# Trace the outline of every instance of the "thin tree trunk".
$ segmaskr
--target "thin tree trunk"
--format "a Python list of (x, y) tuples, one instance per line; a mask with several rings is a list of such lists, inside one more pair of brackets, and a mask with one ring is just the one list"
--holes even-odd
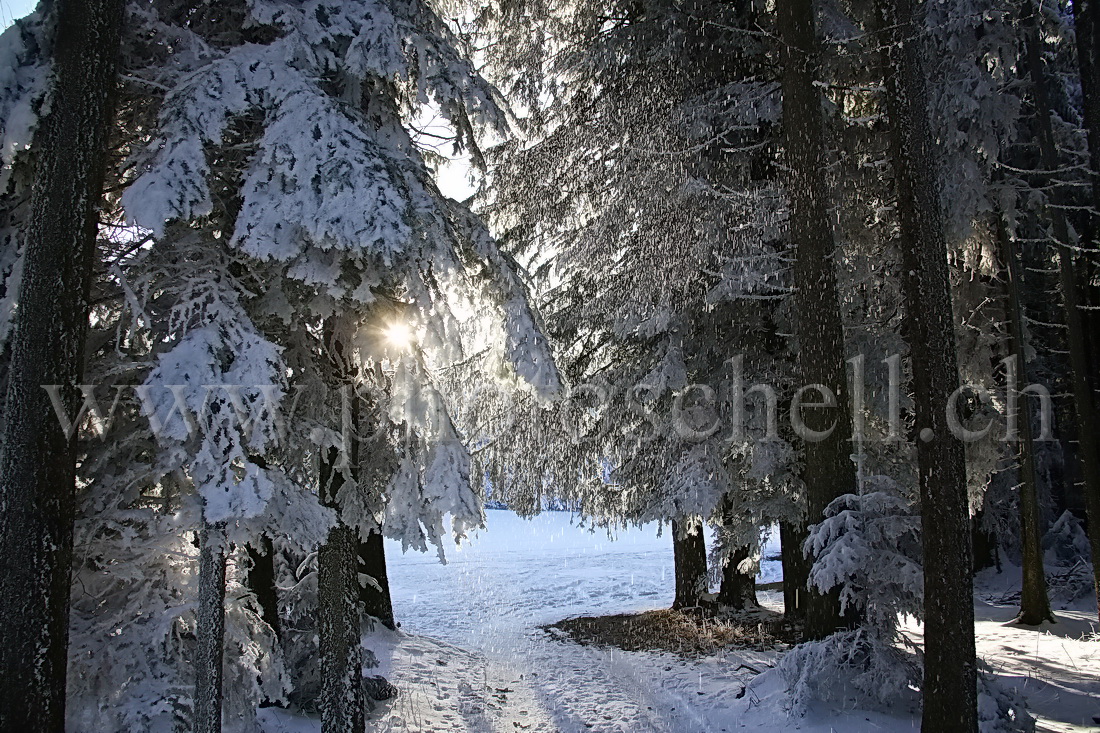
[[(784, 146), (788, 172), (787, 183), (790, 235), (797, 252), (794, 272), (798, 357), (803, 385), (824, 385), (836, 398), (836, 409), (807, 411), (803, 418), (808, 428), (819, 433), (831, 432), (824, 439), (806, 438), (803, 477), (806, 488), (808, 526), (822, 521), (824, 510), (833, 499), (856, 490), (856, 470), (850, 458), (852, 433), (851, 404), (846, 375), (845, 346), (834, 259), (836, 247), (828, 217), (829, 194), (824, 175), (825, 150), (821, 96), (817, 88), (818, 46), (812, 0), (784, 0), (775, 6), (782, 72)], [(825, 595), (810, 587), (805, 600), (805, 634), (808, 639), (820, 639), (856, 619), (842, 619), (838, 588)], [(820, 401), (820, 394), (810, 394), (811, 401)]]
[[(1052, 187), (1053, 206), (1048, 207), (1058, 264), (1060, 284), (1064, 300), (1072, 383), (1073, 405), (1077, 420), (1078, 453), (1084, 486), (1083, 490), (1088, 520), (1090, 542), (1093, 560), (1095, 591), (1100, 611), (1100, 528), (1100, 441), (1096, 436), (1097, 425), (1092, 388), (1089, 381), (1088, 348), (1080, 306), (1079, 286), (1072, 252), (1068, 248), (1071, 242), (1067, 222), (1060, 206), (1063, 202), (1062, 187), (1054, 180), (1048, 180)], [(1040, 36), (1033, 3), (1029, 1), (1024, 4), (1026, 53), (1025, 58), (1031, 80), (1042, 166), (1047, 171), (1056, 171), (1061, 165), (1054, 137), (1051, 119), (1051, 108), (1040, 49)]]
[(1005, 288), (1007, 292), (1011, 358), (1015, 359), (1016, 368), (1008, 371), (1006, 388), (1018, 394), (1020, 413), (1016, 421), (1020, 432), (1019, 456), (1020, 509), (1023, 573), (1020, 612), (1016, 619), (1017, 624), (1035, 625), (1056, 620), (1050, 608), (1043, 561), (1041, 515), (1038, 496), (1038, 487), (1032, 426), (1033, 414), (1028, 396), (1019, 393), (1027, 381), (1026, 352), (1023, 323), (1024, 313), (1020, 295), (1023, 289), (1019, 259), (1012, 240), (1005, 228), (1003, 220), (998, 219), (997, 232), (1002, 258), (1006, 264), (1008, 279)]
[(953, 313), (938, 173), (928, 117), (927, 92), (922, 67), (923, 18), (915, 12), (912, 0), (876, 0), (885, 49), (886, 95), (897, 198), (907, 333), (912, 365), (924, 570), (925, 655), (922, 731), (926, 733), (969, 733), (977, 730), (972, 557), (964, 446), (948, 429), (946, 408), (950, 394), (959, 387)]
[(33, 143), (41, 151), (32, 192), (31, 214), (24, 238), (24, 266), (17, 324), (12, 338), (0, 452), (0, 554), (6, 566), (0, 576), (0, 687), (5, 701), (0, 707), (0, 729), (23, 733), (64, 729), (70, 583), (75, 505), (75, 463), (73, 442), (62, 434), (44, 385), (62, 385), (68, 414), (76, 414), (77, 394), (75, 387), (82, 375), (91, 268), (94, 259), (98, 204), (101, 193), (123, 5), (121, 0), (57, 0), (53, 10), (57, 18), (53, 53), (55, 74), (49, 111)]
[(802, 551), (802, 545), (807, 536), (804, 524), (797, 525), (786, 522), (780, 522), (781, 561), (783, 574), (784, 616), (791, 620), (804, 618), (805, 610), (804, 604), (808, 579), (808, 564)]
[(750, 557), (750, 550), (746, 546), (736, 549), (727, 560), (724, 566), (721, 584), (717, 599), (718, 605), (738, 610), (758, 606), (755, 588), (755, 577), (738, 570), (738, 565)]
[(270, 626), (277, 640), (281, 634), (277, 599), (274, 546), (270, 536), (262, 535), (257, 546), (250, 544), (246, 547), (250, 562), (246, 578), (247, 585), (255, 596), (263, 619)]
[(706, 547), (701, 524), (695, 519), (672, 521), (675, 576), (675, 594), (673, 609), (681, 609), (697, 607), (701, 604), (702, 596), (708, 590)]
[(379, 589), (368, 583), (360, 583), (360, 598), (365, 612), (377, 619), (386, 627), (392, 629), (396, 628), (387, 570), (383, 535), (378, 531), (372, 531), (366, 541), (359, 541), (358, 550), (359, 572), (372, 578), (378, 583)]
[(195, 686), (192, 722), (194, 733), (221, 733), (223, 666), (225, 580), (226, 568), (226, 541), (224, 524), (208, 525), (204, 518), (199, 540), (199, 601), (196, 615), (197, 645), (195, 656)]

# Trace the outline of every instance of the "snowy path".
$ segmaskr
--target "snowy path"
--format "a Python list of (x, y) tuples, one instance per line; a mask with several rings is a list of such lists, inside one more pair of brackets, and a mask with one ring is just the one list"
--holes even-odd
[[(372, 715), (372, 729), (388, 733), (719, 733), (745, 730), (865, 733), (919, 731), (919, 719), (910, 712), (897, 711), (899, 716), (813, 704), (807, 718), (787, 718), (782, 690), (772, 677), (743, 697), (737, 697), (754, 674), (740, 665), (762, 670), (774, 664), (774, 654), (739, 651), (691, 662), (669, 654), (623, 652), (564, 641), (538, 627), (570, 616), (620, 613), (668, 607), (672, 599), (672, 542), (653, 527), (622, 532), (612, 543), (604, 533), (590, 534), (571, 525), (569, 515), (554, 512), (525, 521), (506, 511), (489, 513), (489, 530), (460, 549), (450, 548), (446, 567), (432, 555), (402, 554), (396, 545), (387, 546), (395, 610), (403, 632), (370, 637), (370, 646), (383, 663), (379, 672), (399, 685), (402, 694)], [(1043, 733), (1079, 733), (1096, 730), (1090, 716), (1100, 714), (1100, 644), (1078, 637), (1094, 627), (1087, 612), (1060, 612), (1062, 624), (1038, 631), (1003, 625), (1015, 609), (977, 602), (977, 649), (1004, 682), (1024, 693)], [(266, 733), (318, 733), (318, 721), (269, 710), (262, 725)], [(1019, 580), (1008, 575), (981, 582), (992, 593), (1017, 588)], [(765, 562), (760, 583), (779, 579), (778, 562)], [(779, 594), (761, 594), (764, 604), (781, 610)], [(921, 628), (910, 625), (905, 630), (919, 641)]]
[[(604, 532), (590, 533), (569, 525), (569, 516), (554, 512), (525, 521), (508, 512), (489, 512), (489, 530), (461, 549), (448, 551), (448, 566), (441, 566), (432, 555), (402, 554), (397, 546), (387, 547), (395, 608), (405, 631), (441, 640), (477, 653), (467, 663), (479, 668), (481, 690), (487, 693), (494, 713), (470, 727), (469, 721), (453, 721), (451, 728), (391, 728), (395, 730), (514, 730), (623, 733), (721, 731), (705, 710), (727, 708), (751, 673), (740, 667), (743, 661), (758, 667), (770, 663), (766, 655), (752, 654), (691, 664), (673, 655), (625, 653), (560, 640), (537, 627), (571, 616), (628, 612), (670, 606), (672, 598), (672, 550), (667, 532), (658, 538), (656, 526), (620, 532), (612, 543)], [(393, 659), (395, 678), (424, 675), (426, 669), (409, 667), (400, 645)], [(770, 564), (764, 570), (769, 578), (779, 571)]]
[[(671, 542), (667, 534), (658, 538), (656, 526), (622, 532), (611, 542), (605, 532), (590, 533), (572, 525), (568, 514), (550, 513), (525, 521), (510, 512), (489, 511), (489, 529), (459, 548), (448, 547), (448, 565), (441, 565), (434, 554), (402, 553), (398, 545), (386, 543), (395, 614), (402, 624), (401, 633), (374, 635), (368, 640), (382, 667), (376, 671), (398, 684), (402, 693), (371, 716), (375, 730), (391, 733), (491, 733), (523, 731), (538, 733), (719, 733), (725, 729), (706, 716), (705, 709), (727, 710), (751, 673), (739, 668), (743, 661), (760, 668), (771, 662), (760, 654), (689, 663), (673, 655), (626, 653), (564, 641), (538, 627), (570, 616), (629, 612), (670, 606), (673, 574)], [(315, 733), (317, 721), (270, 710), (263, 715), (266, 733)]]
[(377, 730), (395, 733), (529, 731), (575, 733), (594, 731), (606, 733), (700, 733), (726, 730), (713, 716), (728, 709), (752, 673), (738, 667), (745, 661), (761, 666), (769, 662), (768, 655), (756, 654), (688, 663), (672, 655), (627, 653), (563, 642), (537, 630), (513, 647), (515, 656), (489, 656), (467, 652), (447, 643), (419, 635), (391, 634), (372, 640), (383, 664), (379, 672), (400, 683), (403, 693), (387, 707), (377, 723)]

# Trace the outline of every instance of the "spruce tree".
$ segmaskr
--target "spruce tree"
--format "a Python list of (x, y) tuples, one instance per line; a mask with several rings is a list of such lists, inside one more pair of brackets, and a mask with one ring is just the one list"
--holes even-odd
[[(548, 327), (560, 349), (559, 357), (578, 392), (575, 405), (595, 405), (600, 416), (590, 424), (574, 405), (548, 419), (536, 410), (522, 412), (526, 430), (487, 435), (491, 451), (505, 453), (524, 479), (500, 482), (512, 506), (536, 506), (523, 492), (548, 486), (578, 503), (583, 513), (605, 524), (653, 521), (689, 523), (699, 516), (719, 529), (712, 560), (724, 570), (733, 557), (749, 555), (730, 570), (751, 585), (764, 527), (779, 519), (797, 519), (802, 483), (792, 474), (798, 458), (786, 435), (754, 440), (764, 429), (766, 409), (752, 396), (742, 416), (752, 435), (729, 436), (733, 418), (727, 361), (745, 355), (747, 384), (790, 380), (790, 346), (776, 332), (786, 328), (788, 286), (782, 216), (770, 212), (780, 194), (774, 156), (778, 98), (757, 24), (770, 21), (748, 2), (622, 2), (595, 3), (494, 3), (478, 17), (488, 30), (490, 67), (505, 89), (530, 106), (527, 142), (512, 142), (490, 151), (486, 212), (512, 250), (547, 286), (541, 295)], [(547, 456), (522, 444), (530, 436), (553, 428), (556, 421), (575, 426), (566, 451)], [(681, 578), (695, 573), (697, 553), (674, 552)], [(695, 382), (715, 389), (714, 400), (688, 389)], [(717, 419), (723, 430), (709, 433), (704, 424)]]
[(899, 232), (904, 268), (902, 277), (906, 306), (906, 331), (912, 367), (923, 548), (925, 640), (922, 731), (977, 731), (975, 639), (969, 519), (964, 446), (948, 429), (946, 411), (949, 396), (959, 385), (950, 285), (937, 164), (932, 143), (923, 55), (922, 17), (911, 0), (879, 0), (876, 4), (885, 44), (886, 104), (890, 122), (893, 170), (897, 196)]
[[(263, 700), (313, 702), (321, 691), (326, 729), (342, 730), (364, 711), (338, 691), (358, 680), (361, 617), (357, 545), (379, 531), (421, 551), (434, 544), (442, 555), (448, 514), (457, 538), (484, 521), (464, 439), (448, 417), (459, 394), (445, 393), (440, 375), (451, 362), (478, 363), (482, 382), (500, 380), (546, 400), (560, 387), (556, 370), (520, 276), (478, 219), (439, 192), (417, 139), (417, 119), (428, 105), (441, 110), (461, 146), (476, 149), (478, 133), (505, 133), (509, 122), (496, 91), (475, 73), (445, 22), (424, 2), (232, 2), (217, 6), (165, 0), (134, 6), (126, 59), (127, 96), (119, 115), (108, 212), (119, 241), (104, 237), (93, 372), (138, 388), (139, 400), (118, 408), (120, 439), (98, 442), (86, 424), (81, 526), (81, 582), (110, 590), (96, 604), (83, 598), (73, 633), (81, 653), (74, 691), (83, 703), (71, 725), (92, 729), (143, 729), (171, 725), (217, 727), (221, 718), (248, 723)], [(219, 568), (247, 567), (267, 537), (279, 592), (271, 580), (227, 572), (219, 584)], [(224, 554), (197, 550), (187, 538), (221, 526)], [(362, 404), (370, 435), (362, 436), (342, 419), (346, 404)], [(334, 369), (327, 322), (340, 321), (341, 369)], [(155, 593), (125, 593), (142, 572), (158, 578)], [(322, 631), (329, 685), (319, 685), (317, 631)], [(321, 482), (334, 466), (343, 480), (337, 497)], [(386, 341), (391, 326), (400, 326), (408, 337), (401, 348)], [(322, 567), (295, 562), (324, 547)], [(101, 632), (135, 616), (118, 639)], [(185, 579), (199, 568), (201, 590)], [(203, 649), (201, 674), (191, 667)], [(326, 588), (321, 604), (314, 580)]]
[[(1040, 165), (1053, 184), (1052, 203), (1048, 208), (1059, 276), (1059, 287), (1063, 299), (1069, 356), (1070, 381), (1073, 397), (1073, 411), (1076, 418), (1077, 455), (1083, 484), (1083, 495), (1091, 527), (1100, 526), (1100, 441), (1097, 436), (1096, 397), (1090, 381), (1088, 346), (1085, 321), (1081, 308), (1082, 295), (1074, 253), (1071, 249), (1070, 229), (1063, 208), (1067, 202), (1060, 186), (1049, 178), (1061, 166), (1051, 118), (1052, 112), (1048, 88), (1049, 80), (1044, 72), (1037, 10), (1030, 1), (1023, 4), (1025, 38), (1025, 63), (1030, 82), (1035, 111)], [(1092, 531), (1090, 537), (1093, 559), (1100, 557), (1100, 532)], [(1094, 583), (1100, 607), (1100, 564), (1094, 561)]]
[[(849, 457), (852, 451), (851, 402), (846, 371), (846, 349), (835, 267), (836, 246), (828, 216), (830, 197), (821, 161), (825, 158), (821, 94), (817, 91), (819, 52), (813, 0), (798, 0), (779, 4), (776, 11), (782, 69), (784, 152), (787, 168), (787, 195), (790, 202), (790, 235), (795, 254), (794, 281), (800, 375), (804, 386), (821, 385), (831, 393), (836, 408), (825, 413), (803, 412), (805, 426), (819, 435), (806, 439), (803, 478), (806, 484), (807, 524), (817, 524), (826, 508), (836, 497), (856, 491), (855, 467)], [(825, 594), (809, 587), (806, 602), (805, 635), (812, 640), (825, 637), (843, 624), (838, 589)]]
[(58, 1), (53, 8), (51, 50), (53, 77), (48, 109), (33, 142), (39, 150), (23, 245), (18, 317), (12, 337), (4, 407), (4, 431), (0, 444), (0, 550), (10, 567), (0, 580), (0, 683), (7, 699), (0, 713), (0, 727), (11, 730), (58, 731), (64, 729), (70, 589), (75, 509), (75, 456), (73, 439), (59, 427), (46, 385), (59, 385), (72, 415), (84, 366), (84, 348), (95, 241), (122, 21), (122, 0)]
[(1036, 467), (1036, 446), (1033, 433), (1033, 412), (1029, 398), (1022, 390), (1026, 382), (1027, 362), (1021, 363), (1021, 355), (1028, 353), (1024, 325), (1025, 313), (1022, 303), (1022, 268), (1016, 249), (1003, 224), (997, 226), (1001, 248), (1000, 257), (1005, 261), (1007, 276), (1005, 287), (1007, 291), (1009, 325), (1011, 336), (1011, 369), (1007, 371), (1006, 389), (1016, 392), (1019, 406), (1017, 418), (1019, 428), (1020, 522), (1023, 573), (1020, 608), (1017, 622), (1032, 625), (1055, 620), (1049, 603), (1043, 556), (1038, 477)]

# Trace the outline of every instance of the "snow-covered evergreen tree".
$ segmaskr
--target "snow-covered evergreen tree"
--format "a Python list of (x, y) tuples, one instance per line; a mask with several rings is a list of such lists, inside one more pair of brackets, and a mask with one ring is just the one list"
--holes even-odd
[[(796, 494), (770, 504), (749, 498), (761, 492), (796, 491), (799, 483), (782, 481), (783, 466), (762, 482), (755, 482), (749, 466), (782, 456), (792, 462), (798, 454), (741, 437), (731, 442), (730, 358), (746, 353), (745, 387), (785, 374), (785, 344), (771, 335), (786, 318), (783, 301), (788, 289), (772, 130), (778, 116), (776, 85), (765, 69), (765, 40), (751, 29), (764, 16), (741, 3), (561, 3), (495, 3), (476, 17), (493, 40), (487, 58), (502, 84), (525, 105), (526, 138), (491, 151), (488, 210), (491, 220), (542, 285), (543, 309), (576, 392), (559, 413), (523, 410), (520, 430), (491, 432), (487, 452), (512, 454), (510, 475), (497, 477), (512, 506), (537, 508), (544, 491), (576, 499), (582, 512), (602, 522), (710, 519), (724, 528), (716, 559), (719, 569), (737, 551), (756, 557), (762, 524), (799, 515)], [(568, 450), (550, 457), (531, 450), (533, 436), (561, 434)], [(709, 385), (712, 397), (683, 391), (694, 383)], [(722, 424), (721, 434), (709, 434), (697, 418)], [(747, 416), (763, 416), (755, 399), (750, 397)], [(751, 577), (753, 562), (739, 563)]]
[[(80, 582), (131, 589), (85, 604), (74, 628), (73, 724), (124, 730), (165, 728), (221, 705), (215, 673), (203, 673), (213, 686), (192, 691), (195, 664), (224, 668), (225, 724), (248, 730), (256, 705), (264, 699), (306, 702), (313, 673), (294, 664), (317, 664), (311, 633), (278, 642), (246, 580), (247, 547), (272, 538), (279, 563), (292, 561), (299, 593), (283, 611), (298, 616), (316, 606), (314, 566), (299, 564), (341, 525), (362, 535), (382, 531), (411, 547), (442, 546), (445, 514), (457, 538), (483, 521), (478, 486), (469, 480), (469, 455), (437, 378), (440, 368), (473, 357), (545, 399), (559, 390), (558, 375), (518, 274), (475, 217), (439, 193), (417, 143), (415, 123), (426, 108), (441, 112), (463, 146), (476, 146), (475, 134), (504, 131), (508, 121), (495, 91), (475, 74), (445, 23), (423, 2), (235, 2), (220, 8), (167, 1), (131, 6), (126, 64), (127, 94), (119, 120), (118, 235), (104, 232), (104, 305), (97, 313), (96, 373), (135, 388), (136, 401), (121, 407), (118, 425), (128, 440), (88, 438), (82, 532)], [(216, 538), (222, 550), (212, 566), (228, 578), (224, 639), (203, 639), (209, 628), (195, 628), (194, 603), (222, 612), (218, 598), (197, 598), (194, 537)], [(336, 660), (322, 700), (332, 700), (339, 680), (357, 680), (358, 659)], [(325, 502), (318, 472), (332, 455), (343, 482), (339, 493)], [(127, 645), (95, 633), (136, 613), (152, 623), (128, 624)], [(370, 407), (368, 435), (342, 417), (349, 403)], [(323, 712), (327, 725), (341, 726), (360, 712), (330, 705)], [(144, 572), (163, 579), (139, 594)], [(97, 657), (95, 670), (78, 662)]]

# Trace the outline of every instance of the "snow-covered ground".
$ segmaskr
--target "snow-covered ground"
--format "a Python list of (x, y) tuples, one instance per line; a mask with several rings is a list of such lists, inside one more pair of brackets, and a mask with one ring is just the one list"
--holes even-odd
[[(605, 532), (580, 529), (567, 513), (551, 512), (527, 521), (505, 511), (489, 511), (487, 529), (460, 548), (448, 548), (448, 565), (440, 565), (434, 555), (402, 554), (398, 545), (387, 546), (395, 613), (402, 624), (401, 632), (372, 635), (367, 641), (383, 664), (379, 671), (402, 688), (398, 699), (383, 704), (371, 719), (376, 730), (393, 732), (510, 731), (719, 733), (738, 730), (852, 732), (920, 730), (914, 714), (896, 710), (896, 715), (815, 705), (804, 718), (786, 718), (785, 697), (773, 674), (757, 680), (746, 693), (746, 684), (775, 663), (775, 653), (737, 651), (690, 662), (670, 654), (629, 652), (578, 645), (537, 628), (569, 616), (630, 612), (666, 607), (672, 602), (672, 549), (668, 533), (659, 536), (656, 525), (619, 532), (613, 542)], [(1083, 610), (1059, 611), (1060, 624), (1037, 631), (1003, 625), (1015, 609), (978, 600), (978, 650), (1004, 682), (1024, 692), (1044, 731), (1093, 731), (1091, 716), (1100, 714), (1100, 642), (1080, 637), (1096, 630)], [(301, 733), (318, 730), (317, 723), (279, 710), (264, 710), (261, 718), (268, 733)], [(982, 578), (983, 591), (991, 599), (1016, 582), (1009, 573)], [(779, 562), (764, 561), (761, 583), (780, 579)], [(779, 594), (761, 593), (763, 603), (781, 611)], [(920, 627), (911, 625), (905, 631), (919, 640)], [(778, 553), (773, 544), (764, 555)]]
[[(1043, 624), (1040, 628), (1015, 626), (1009, 623), (1018, 611), (1018, 606), (1001, 599), (1019, 591), (1021, 585), (1020, 568), (1006, 567), (1001, 574), (992, 569), (984, 571), (976, 578), (976, 629), (978, 653), (998, 676), (1002, 684), (1022, 692), (1028, 702), (1029, 709), (1038, 719), (1039, 731), (1100, 731), (1094, 717), (1100, 717), (1100, 644), (1096, 608), (1089, 596), (1068, 605), (1054, 603), (1054, 612), (1058, 620), (1056, 624)], [(920, 639), (919, 630), (912, 629), (914, 639)]]
[[(668, 527), (661, 534), (657, 524), (617, 532), (612, 541), (605, 530), (589, 531), (566, 512), (547, 512), (526, 521), (509, 511), (487, 511), (487, 528), (459, 547), (447, 546), (447, 565), (441, 565), (434, 554), (402, 553), (398, 543), (386, 544), (395, 612), (405, 631), (436, 637), (466, 648), (508, 658), (524, 648), (533, 628), (571, 616), (607, 614), (668, 607), (673, 599), (673, 556)], [(781, 579), (780, 563), (764, 560), (762, 583)], [(778, 555), (778, 544), (766, 548), (765, 555)]]
[[(717, 731), (698, 712), (700, 707), (719, 704), (727, 692), (731, 698), (752, 673), (738, 666), (744, 662), (761, 669), (761, 655), (750, 653), (690, 665), (675, 657), (653, 654), (631, 654), (582, 646), (550, 636), (536, 627), (571, 616), (616, 613), (668, 607), (672, 602), (673, 570), (671, 541), (667, 530), (659, 536), (657, 525), (618, 532), (612, 541), (605, 531), (579, 528), (568, 513), (550, 512), (526, 521), (506, 511), (489, 511), (487, 530), (461, 549), (449, 552), (449, 565), (441, 566), (434, 557), (390, 551), (395, 611), (407, 632), (435, 637), (484, 655), (484, 673), (489, 677), (490, 706), (500, 700), (491, 694), (505, 687), (528, 715), (514, 714), (497, 729), (563, 731)], [(765, 562), (767, 576), (778, 579), (778, 562)]]

